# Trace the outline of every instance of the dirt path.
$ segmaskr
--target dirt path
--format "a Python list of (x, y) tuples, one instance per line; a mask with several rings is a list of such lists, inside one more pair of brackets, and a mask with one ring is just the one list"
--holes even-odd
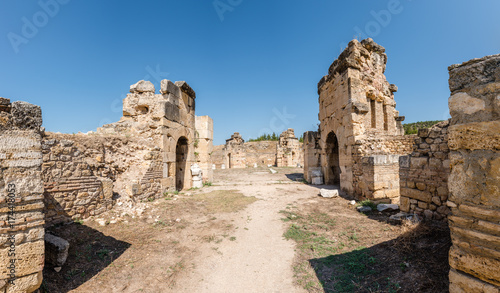
[(312, 188), (286, 178), (283, 173), (272, 175), (265, 171), (256, 171), (252, 172), (235, 170), (234, 172), (224, 172), (219, 184), (224, 185), (216, 188), (235, 189), (247, 196), (255, 196), (258, 200), (236, 215), (234, 224), (237, 228), (232, 241), (221, 243), (214, 255), (213, 251), (205, 251), (202, 255), (202, 260), (191, 274), (186, 276), (185, 280), (192, 280), (177, 282), (185, 285), (177, 289), (181, 292), (305, 292), (293, 285), (293, 277), (292, 266), (294, 255), (294, 243), (283, 238), (285, 226), (281, 220), (283, 216), (279, 212), (299, 199), (311, 196)]

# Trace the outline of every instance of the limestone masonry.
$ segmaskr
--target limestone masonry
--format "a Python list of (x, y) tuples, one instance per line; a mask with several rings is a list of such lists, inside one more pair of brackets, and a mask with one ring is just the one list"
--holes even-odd
[[(398, 204), (402, 212), (416, 214), (421, 219), (449, 222), (452, 245), (449, 253), (450, 271), (450, 292), (500, 292), (500, 55), (489, 56), (449, 67), (449, 98), (450, 120), (440, 122), (427, 129), (420, 129), (417, 135), (405, 135), (401, 124), (404, 119), (397, 110), (394, 97), (397, 87), (387, 81), (384, 75), (387, 59), (384, 48), (370, 39), (361, 41), (353, 40), (333, 63), (318, 85), (319, 105), (319, 130), (305, 132), (301, 143), (292, 129), (285, 130), (276, 141), (245, 142), (237, 131), (221, 146), (213, 146), (213, 120), (208, 116), (195, 117), (196, 93), (186, 82), (161, 81), (159, 94), (151, 82), (142, 80), (130, 87), (130, 92), (123, 101), (123, 116), (119, 121), (99, 127), (96, 132), (72, 134), (46, 133), (42, 127), (41, 107), (0, 97), (0, 292), (33, 292), (41, 286), (45, 254), (44, 227), (97, 216), (124, 203), (131, 206), (138, 200), (158, 198), (166, 192), (203, 187), (204, 183), (213, 182), (213, 169), (260, 167), (304, 167), (304, 180), (315, 185), (335, 185), (347, 195), (360, 200)], [(49, 246), (48, 260), (62, 266), (58, 251), (68, 252), (67, 242), (57, 240), (61, 245)], [(336, 195), (340, 192), (329, 187), (323, 191)]]
[(369, 38), (360, 42), (354, 39), (329, 68), (328, 75), (324, 76), (318, 84), (320, 125), (317, 133), (304, 133), (307, 142), (305, 146), (312, 149), (304, 150), (308, 162), (304, 163), (306, 178), (310, 178), (310, 167), (317, 172), (320, 167), (323, 174), (325, 183), (339, 185), (342, 190), (360, 199), (365, 198), (399, 202), (399, 156), (409, 154), (412, 149), (412, 141), (405, 138), (401, 123), (404, 119), (395, 108), (394, 94), (397, 90), (396, 86), (387, 82), (384, 75), (387, 59), (384, 48)]
[(449, 156), (451, 165), (451, 172), (448, 179), (449, 197), (448, 205), (452, 210), (452, 214), (449, 218), (452, 242), (449, 258), (451, 268), (450, 275), (450, 292), (500, 292), (500, 54), (479, 59), (474, 59), (459, 65), (450, 66), (449, 71), (450, 76), (449, 83), (451, 95), (448, 101), (452, 118), (448, 130), (448, 143), (450, 150)]
[(303, 156), (303, 149), (302, 144), (295, 136), (293, 129), (286, 129), (280, 136), (278, 141), (263, 141), (245, 142), (239, 133), (235, 132), (230, 138), (226, 140), (226, 145), (214, 146), (214, 152), (212, 156), (212, 161), (216, 168), (220, 168), (223, 166), (226, 168), (242, 168), (259, 166), (264, 167), (271, 165), (279, 167), (293, 167), (302, 166), (304, 161)]
[(44, 262), (44, 216), (43, 189), (41, 169), (42, 161), (41, 131), (42, 115), (40, 107), (24, 102), (16, 102), (10, 103), (9, 99), (0, 98), (0, 243), (0, 292), (33, 292), (41, 285)]

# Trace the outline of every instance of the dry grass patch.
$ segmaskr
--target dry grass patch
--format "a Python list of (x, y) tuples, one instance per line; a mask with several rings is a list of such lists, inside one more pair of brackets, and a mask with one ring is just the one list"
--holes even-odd
[(298, 208), (290, 207), (283, 211), (283, 221), (290, 224), (283, 236), (287, 239), (294, 240), (297, 245), (294, 273), (296, 283), (310, 292), (447, 292), (447, 282), (448, 266), (447, 253), (450, 245), (449, 232), (446, 226), (439, 223), (428, 223), (414, 224), (410, 222), (398, 226), (387, 223), (388, 215), (376, 213), (368, 216), (359, 213), (352, 207), (348, 207), (344, 199), (322, 199), (315, 203), (306, 204)]

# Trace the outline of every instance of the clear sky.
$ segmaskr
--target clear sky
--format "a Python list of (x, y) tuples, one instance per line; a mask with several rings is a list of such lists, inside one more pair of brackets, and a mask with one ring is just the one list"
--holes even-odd
[(318, 109), (317, 83), (348, 42), (355, 37), (361, 39), (369, 36), (386, 48), (388, 59), (386, 74), (388, 81), (400, 87), (395, 97), (400, 114), (406, 116), (406, 122), (444, 119), (448, 118), (447, 100), (449, 96), (447, 66), (500, 52), (500, 0), (465, 1), (407, 0), (334, 1), (330, 0), (221, 0), (137, 1), (115, 0), (47, 0), (36, 1), (0, 0), (0, 96), (15, 100), (24, 100), (42, 107), (44, 125), (48, 131), (73, 132), (94, 130), (100, 125), (117, 121), (121, 116), (121, 101), (129, 91), (129, 86), (141, 79), (151, 80), (159, 88), (160, 79), (186, 80), (197, 93), (196, 115), (210, 115), (214, 120), (214, 144), (221, 144), (235, 131), (240, 132), (244, 139), (254, 138), (263, 132), (279, 132), (293, 127), (297, 136), (308, 130), (316, 130)]

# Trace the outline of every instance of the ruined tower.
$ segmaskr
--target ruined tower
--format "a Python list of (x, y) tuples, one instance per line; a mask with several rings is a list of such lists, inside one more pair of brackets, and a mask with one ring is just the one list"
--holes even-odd
[(329, 68), (328, 74), (321, 79), (318, 85), (320, 126), (318, 136), (321, 150), (319, 163), (309, 162), (304, 165), (310, 167), (322, 167), (325, 183), (340, 185), (341, 189), (360, 198), (383, 199), (397, 199), (399, 195), (398, 161), (399, 155), (411, 152), (410, 143), (405, 142), (401, 123), (404, 119), (395, 108), (394, 94), (397, 90), (396, 86), (387, 82), (384, 74), (387, 61), (387, 56), (383, 47), (377, 44), (371, 38), (361, 41), (353, 40)]

